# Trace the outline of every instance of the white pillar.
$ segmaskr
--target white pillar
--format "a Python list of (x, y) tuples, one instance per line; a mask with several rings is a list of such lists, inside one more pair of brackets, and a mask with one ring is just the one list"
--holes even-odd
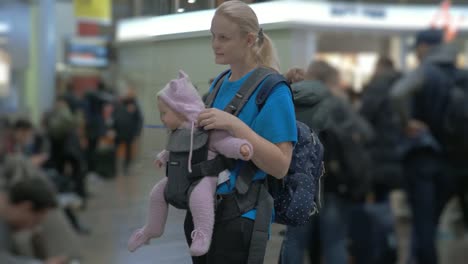
[(305, 68), (311, 62), (315, 55), (317, 51), (317, 36), (312, 30), (306, 29), (293, 29), (291, 35), (291, 63), (293, 67), (301, 67)]
[(404, 36), (401, 36), (397, 39), (399, 39), (399, 51), (398, 55), (399, 55), (400, 66), (400, 70), (404, 72), (406, 72), (408, 69), (407, 61), (406, 59), (408, 55), (412, 52), (409, 47), (409, 41), (408, 37)]
[(179, 8), (180, 8), (180, 0), (174, 0), (174, 12), (172, 13), (177, 13)]
[(399, 36), (394, 36), (396, 37), (391, 37), (390, 40), (389, 55), (392, 60), (394, 60), (395, 66), (398, 70), (399, 69), (403, 71), (407, 69), (406, 61), (406, 57), (408, 53), (408, 45), (405, 37)]
[(463, 68), (468, 69), (468, 40), (465, 41), (464, 54), (464, 63)]
[(56, 34), (56, 25), (55, 12), (50, 12), (55, 10), (55, 0), (43, 0), (39, 2), (39, 27), (38, 42), (39, 46), (38, 59), (38, 74), (37, 78), (38, 82), (39, 99), (39, 110), (41, 114), (52, 107), (55, 97), (55, 85), (56, 41), (55, 42)]

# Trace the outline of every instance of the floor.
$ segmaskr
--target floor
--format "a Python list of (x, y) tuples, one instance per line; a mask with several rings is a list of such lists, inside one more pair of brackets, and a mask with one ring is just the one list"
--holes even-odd
[[(103, 180), (96, 178), (90, 178), (89, 183), (92, 197), (86, 210), (81, 215), (82, 221), (93, 229), (91, 235), (81, 237), (82, 256), (81, 264), (139, 264), (168, 263), (187, 264), (191, 263), (183, 232), (184, 211), (170, 208), (169, 215), (165, 232), (161, 238), (152, 241), (150, 245), (144, 246), (134, 253), (130, 253), (126, 248), (127, 240), (133, 230), (139, 227), (144, 223), (148, 202), (148, 194), (152, 187), (162, 176), (162, 172), (152, 167), (150, 158), (137, 161), (130, 176), (118, 176), (111, 180)], [(442, 263), (452, 264), (465, 263), (468, 256), (468, 239), (456, 238), (448, 230), (449, 224), (445, 224), (445, 232), (439, 240)], [(268, 248), (265, 263), (276, 264), (282, 239), (278, 233), (283, 227), (274, 225), (272, 235)], [(401, 245), (408, 245), (409, 221), (401, 220), (398, 226)], [(406, 254), (404, 248), (400, 251), (402, 260)], [(450, 215), (444, 218), (446, 223), (450, 223)]]

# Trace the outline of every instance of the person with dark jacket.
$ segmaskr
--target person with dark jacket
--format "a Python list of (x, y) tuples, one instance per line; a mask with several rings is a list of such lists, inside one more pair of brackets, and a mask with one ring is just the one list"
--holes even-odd
[(372, 190), (375, 200), (380, 201), (387, 200), (389, 192), (393, 189), (401, 187), (402, 175), (401, 160), (397, 146), (401, 139), (401, 123), (397, 114), (390, 100), (390, 93), (392, 86), (402, 75), (394, 69), (393, 63), (390, 59), (383, 57), (378, 60), (374, 74), (371, 79), (364, 88), (360, 113), (369, 123), (373, 128), (377, 136), (369, 144), (369, 148), (371, 153), (373, 163)]
[(124, 174), (128, 174), (128, 171), (131, 164), (132, 158), (132, 148), (135, 141), (140, 134), (142, 129), (143, 123), (143, 117), (134, 93), (131, 89), (120, 101), (117, 105), (114, 115), (114, 125), (116, 132), (116, 140), (117, 146), (122, 146), (124, 150), (124, 163), (123, 170)]
[(419, 32), (416, 37), (415, 51), (420, 63), (419, 67), (398, 81), (392, 89), (391, 94), (392, 100), (398, 111), (402, 126), (406, 136), (403, 161), (407, 192), (413, 218), (412, 225), (412, 234), (411, 257), (419, 263), (430, 264), (439, 263), (435, 243), (436, 233), (440, 215), (447, 202), (453, 194), (454, 182), (450, 174), (446, 173), (447, 169), (447, 161), (443, 153), (442, 139), (444, 134), (443, 125), (443, 114), (448, 101), (448, 90), (454, 79), (455, 69), (455, 61), (457, 53), (454, 47), (443, 43), (443, 31), (430, 29)]
[[(327, 63), (322, 61), (314, 61), (309, 66), (305, 75), (305, 80), (293, 83), (291, 87), (293, 92), (297, 120), (306, 124), (312, 129), (319, 134), (325, 149), (325, 166), (327, 173), (324, 179), (324, 204), (319, 214), (313, 218), (308, 225), (297, 227), (288, 226), (281, 250), (280, 264), (297, 263), (303, 263), (304, 251), (309, 248), (314, 263), (318, 262), (322, 254), (327, 263), (346, 263), (348, 258), (347, 245), (348, 234), (347, 229), (347, 218), (352, 206), (351, 197), (361, 197), (367, 193), (366, 182), (358, 183), (364, 188), (349, 188), (342, 179), (346, 172), (334, 165), (341, 162), (335, 162), (333, 156), (330, 152), (337, 154), (341, 150), (334, 150), (333, 144), (340, 149), (339, 144), (326, 139), (331, 137), (332, 132), (339, 130), (347, 131), (359, 131), (359, 136), (366, 140), (373, 137), (372, 130), (363, 119), (359, 117), (345, 100), (339, 86), (339, 72)], [(319, 250), (316, 245), (320, 244)], [(319, 241), (315, 240), (319, 237)]]
[(401, 187), (402, 187), (403, 173), (400, 156), (398, 150), (398, 145), (401, 139), (401, 127), (398, 115), (391, 103), (390, 96), (390, 92), (393, 84), (401, 77), (400, 73), (396, 71), (391, 60), (386, 57), (380, 57), (375, 66), (374, 74), (364, 88), (360, 110), (360, 114), (366, 119), (373, 128), (377, 136), (368, 144), (368, 148), (371, 154), (373, 166), (371, 176), (371, 194), (372, 199), (364, 206), (364, 214), (369, 221), (367, 228), (371, 230), (368, 240), (373, 246), (370, 263), (382, 264), (389, 263), (395, 263), (397, 255), (397, 251), (395, 243), (390, 243), (395, 239), (394, 220), (390, 204), (390, 192)]
[(102, 113), (104, 108), (106, 104), (110, 104), (114, 99), (113, 95), (109, 92), (101, 81), (98, 85), (97, 89), (88, 91), (85, 95), (84, 100), (84, 112), (86, 123), (86, 135), (88, 143), (87, 148), (87, 153), (88, 171), (92, 172), (96, 172), (97, 160), (96, 156), (96, 152), (98, 147), (99, 139), (106, 135), (106, 130), (105, 121)]

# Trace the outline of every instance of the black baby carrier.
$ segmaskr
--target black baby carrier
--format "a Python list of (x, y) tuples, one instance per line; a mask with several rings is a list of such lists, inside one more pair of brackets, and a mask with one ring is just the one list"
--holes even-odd
[[(193, 131), (189, 129), (177, 129), (171, 133), (166, 148), (169, 153), (169, 159), (166, 165), (166, 175), (168, 179), (165, 191), (165, 198), (168, 203), (179, 209), (188, 209), (188, 199), (193, 189), (200, 180), (206, 176), (216, 176), (225, 169), (230, 167), (230, 161), (219, 156), (212, 160), (208, 160), (208, 145), (209, 135), (207, 131), (201, 130), (197, 130)], [(189, 161), (191, 165), (189, 169)]]

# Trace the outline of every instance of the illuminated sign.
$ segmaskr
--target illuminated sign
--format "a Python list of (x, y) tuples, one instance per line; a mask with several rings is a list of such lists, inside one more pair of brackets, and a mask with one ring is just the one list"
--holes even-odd
[(74, 0), (75, 16), (79, 19), (83, 19), (94, 20), (104, 22), (110, 22), (112, 18), (112, 0)]
[[(389, 31), (412, 32), (426, 28), (430, 26), (430, 22), (437, 10), (437, 6), (432, 5), (402, 6), (374, 4), (370, 5), (361, 4), (357, 5), (349, 4), (340, 5), (320, 2), (280, 1), (269, 2), (250, 5), (257, 15), (260, 22), (265, 29), (301, 27), (306, 26), (323, 30), (334, 29), (355, 29), (382, 32)], [(160, 40), (164, 39), (185, 38), (192, 36), (208, 36), (214, 10), (204, 10), (200, 11), (147, 18), (124, 19), (118, 22), (116, 40), (120, 42), (136, 41), (150, 39)], [(453, 15), (460, 15), (468, 13), (468, 8), (455, 7), (451, 10)], [(459, 31), (468, 31), (468, 18), (459, 24)]]
[(108, 52), (107, 43), (106, 39), (102, 38), (88, 38), (83, 37), (81, 38), (73, 38), (69, 39), (66, 49), (67, 49), (67, 61), (69, 65), (79, 67), (104, 67), (108, 66)]

